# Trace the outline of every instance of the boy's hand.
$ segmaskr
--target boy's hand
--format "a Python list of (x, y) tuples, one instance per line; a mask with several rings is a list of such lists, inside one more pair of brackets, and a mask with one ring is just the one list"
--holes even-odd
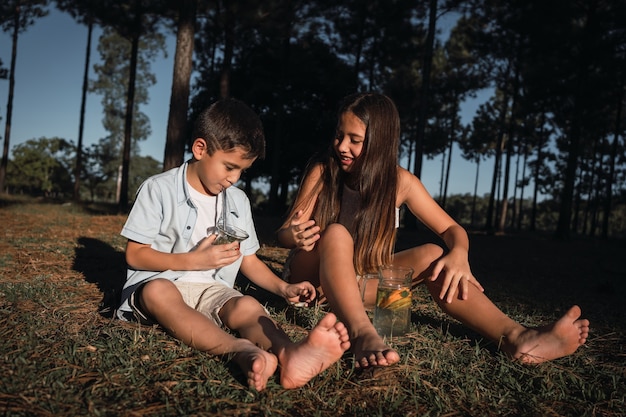
[(197, 244), (196, 248), (188, 254), (193, 258), (192, 262), (194, 270), (204, 270), (217, 269), (231, 264), (237, 260), (241, 255), (239, 248), (239, 242), (237, 242), (221, 245), (215, 245), (213, 244), (218, 235), (212, 234)]
[(311, 283), (307, 281), (302, 281), (302, 282), (291, 284), (289, 284), (285, 287), (283, 296), (290, 304), (303, 303), (306, 305), (315, 299), (316, 292), (315, 288)]
[(315, 243), (320, 237), (319, 230), (320, 232), (320, 227), (315, 225), (315, 220), (306, 220), (301, 218), (303, 212), (300, 209), (296, 214), (290, 224), (290, 228), (289, 229), (296, 247), (308, 251), (313, 250)]

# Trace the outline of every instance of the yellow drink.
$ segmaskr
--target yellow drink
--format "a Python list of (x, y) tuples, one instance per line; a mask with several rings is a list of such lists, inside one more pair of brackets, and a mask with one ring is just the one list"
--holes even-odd
[(395, 283), (390, 280), (384, 280), (378, 285), (376, 304), (373, 323), (377, 331), (380, 336), (390, 338), (404, 336), (410, 329), (410, 311), (412, 296), (410, 287), (403, 284)]

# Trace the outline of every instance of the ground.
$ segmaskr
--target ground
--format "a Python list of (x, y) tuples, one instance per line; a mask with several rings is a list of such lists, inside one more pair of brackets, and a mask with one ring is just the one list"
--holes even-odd
[[(369, 414), (372, 410), (386, 410), (376, 415), (415, 415), (450, 415), (622, 415), (626, 393), (626, 371), (624, 365), (626, 338), (626, 309), (622, 306), (626, 293), (626, 242), (584, 238), (557, 240), (548, 234), (513, 233), (494, 235), (470, 231), (470, 259), (474, 275), (483, 284), (489, 297), (514, 319), (533, 326), (555, 319), (575, 302), (591, 322), (590, 341), (572, 357), (534, 368), (524, 367), (498, 355), (495, 347), (448, 317), (444, 317), (424, 292), (418, 293), (411, 310), (414, 329), (405, 345), (398, 345), (403, 362), (374, 376), (354, 373), (348, 357), (302, 390), (285, 393), (273, 385), (265, 395), (253, 396), (244, 389), (235, 371), (182, 346), (164, 333), (126, 325), (110, 317), (125, 276), (124, 239), (118, 235), (126, 216), (105, 214), (91, 207), (0, 200), (0, 373), (12, 376), (0, 382), (0, 409), (20, 415), (83, 415), (98, 410), (101, 415), (167, 415), (172, 408), (199, 415), (210, 403), (211, 415), (267, 415), (267, 409), (292, 415), (343, 415)], [(275, 245), (274, 235), (279, 219), (258, 217), (256, 221), (262, 246), (258, 255), (279, 274), (288, 251)], [(272, 306), (290, 334), (302, 335), (309, 326), (308, 316), (285, 309), (280, 299), (272, 298)], [(435, 240), (429, 231), (399, 230), (398, 249)], [(262, 299), (269, 295), (248, 288)]]

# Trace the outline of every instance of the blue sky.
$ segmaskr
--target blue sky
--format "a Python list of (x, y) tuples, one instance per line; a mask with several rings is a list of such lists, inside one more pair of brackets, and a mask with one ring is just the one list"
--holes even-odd
[[(10, 148), (29, 139), (60, 137), (77, 142), (82, 82), (87, 38), (87, 27), (78, 24), (68, 15), (52, 9), (48, 16), (41, 19), (20, 34), (18, 41), (13, 109), (10, 139)], [(149, 91), (151, 101), (141, 109), (150, 119), (152, 133), (147, 140), (141, 143), (141, 154), (151, 156), (162, 162), (163, 157), (172, 77), (175, 39), (172, 34), (167, 43), (167, 57), (161, 56), (153, 62), (152, 69), (158, 81)], [(473, 193), (476, 166), (461, 159), (458, 148), (453, 151), (453, 161), (448, 189), (448, 194)], [(96, 142), (107, 135), (102, 126), (102, 116), (101, 97), (90, 93), (87, 97), (85, 121), (84, 142), (85, 146)], [(441, 156), (431, 160), (424, 159), (422, 180), (431, 194), (438, 195), (441, 172)], [(0, 137), (4, 140), (9, 84), (8, 80), (0, 80)], [(492, 160), (481, 163), (478, 195), (489, 193), (493, 166)], [(12, 44), (10, 34), (0, 32), (0, 56), (6, 69), (10, 64)], [(478, 104), (485, 100), (484, 95), (464, 104), (462, 111), (462, 123), (470, 123)], [(101, 31), (97, 27), (93, 33), (90, 78), (94, 78), (93, 63), (98, 60), (97, 43)]]

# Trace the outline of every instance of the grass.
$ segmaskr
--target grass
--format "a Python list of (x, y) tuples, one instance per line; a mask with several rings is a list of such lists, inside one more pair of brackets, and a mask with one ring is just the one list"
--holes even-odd
[[(247, 390), (242, 373), (233, 365), (189, 348), (157, 329), (111, 319), (112, 300), (124, 278), (124, 241), (119, 235), (125, 216), (97, 214), (72, 205), (34, 203), (29, 200), (3, 201), (0, 205), (0, 385), (0, 414), (10, 416), (55, 416), (62, 415), (127, 416), (205, 415), (244, 416), (329, 416), (352, 415), (383, 416), (624, 416), (626, 391), (626, 313), (622, 305), (626, 292), (626, 270), (622, 263), (624, 242), (573, 241), (559, 242), (537, 236), (472, 236), (473, 270), (494, 301), (514, 319), (533, 326), (558, 317), (573, 301), (579, 302), (593, 326), (589, 342), (572, 356), (537, 366), (526, 366), (509, 360), (491, 344), (440, 312), (422, 289), (417, 292), (412, 310), (412, 331), (403, 342), (394, 344), (402, 358), (400, 363), (384, 370), (355, 371), (349, 354), (301, 389), (284, 391), (274, 378), (263, 393)], [(270, 311), (294, 339), (300, 338), (325, 313), (319, 309), (294, 309), (243, 282), (243, 288), (269, 303)], [(286, 251), (265, 245), (259, 253), (272, 269), (280, 270)]]

